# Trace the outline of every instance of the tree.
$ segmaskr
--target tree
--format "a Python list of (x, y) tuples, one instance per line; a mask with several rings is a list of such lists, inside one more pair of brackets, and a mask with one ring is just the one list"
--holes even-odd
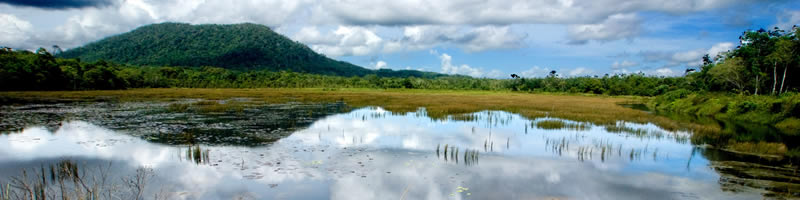
[(777, 64), (780, 63), (784, 67), (783, 75), (778, 93), (779, 94), (783, 92), (784, 83), (786, 78), (787, 71), (789, 66), (795, 59), (795, 54), (797, 47), (796, 41), (794, 41), (787, 37), (781, 37), (775, 44), (775, 48), (773, 52), (769, 54), (768, 59), (773, 62), (773, 79), (775, 79), (773, 82), (773, 95), (775, 92), (775, 88), (777, 84)]
[(709, 70), (709, 74), (713, 77), (713, 79), (721, 84), (726, 84), (734, 87), (737, 91), (742, 92), (744, 91), (746, 81), (744, 75), (746, 69), (742, 59), (738, 57), (730, 58), (715, 66)]

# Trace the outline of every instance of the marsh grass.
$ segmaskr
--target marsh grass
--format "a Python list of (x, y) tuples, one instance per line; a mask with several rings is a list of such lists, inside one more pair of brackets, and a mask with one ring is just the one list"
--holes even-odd
[(199, 146), (191, 146), (186, 150), (186, 154), (187, 160), (191, 160), (192, 161), (196, 164), (209, 164), (210, 161), (209, 154), (210, 151), (207, 149), (203, 149)]
[(545, 129), (550, 130), (566, 128), (566, 124), (564, 121), (560, 120), (544, 120), (536, 123), (536, 127), (541, 129)]
[(468, 166), (477, 164), (479, 155), (479, 150), (466, 148), (462, 151), (459, 147), (457, 147), (447, 144), (444, 145), (444, 148), (442, 148), (443, 153), (440, 155), (441, 144), (437, 144), (436, 151), (437, 158), (442, 158), (446, 162), (453, 162), (457, 164), (461, 163)]
[(127, 176), (116, 176), (110, 173), (111, 165), (99, 165), (95, 168), (82, 165), (70, 160), (62, 160), (52, 165), (29, 169), (22, 169), (20, 175), (9, 177), (10, 181), (0, 186), (0, 199), (4, 200), (17, 199), (23, 200), (70, 199), (86, 200), (95, 199), (142, 199), (148, 182), (154, 175), (152, 169), (145, 167), (139, 167), (134, 174)]
[[(342, 101), (356, 107), (379, 106), (394, 113), (402, 113), (415, 112), (422, 107), (426, 108), (427, 115), (435, 119), (445, 119), (449, 116), (472, 113), (485, 110), (496, 110), (512, 112), (532, 119), (546, 116), (605, 124), (621, 120), (638, 122), (661, 121), (666, 127), (679, 128), (678, 124), (671, 124), (667, 118), (654, 116), (645, 112), (620, 106), (618, 103), (644, 100), (637, 97), (616, 97), (600, 96), (537, 94), (483, 91), (421, 90), (342, 89), (335, 91), (324, 91), (320, 89), (196, 89), (169, 88), (161, 89), (108, 90), (96, 91), (40, 91), (18, 92), (0, 92), (0, 102), (41, 102), (64, 101), (137, 101), (195, 99), (206, 99), (201, 103), (193, 106), (211, 107), (206, 110), (220, 110), (213, 107), (230, 104), (212, 103), (207, 101), (237, 98), (248, 98), (265, 103), (301, 102), (306, 103), (335, 102)], [(181, 109), (184, 107), (176, 105), (175, 109)], [(470, 116), (460, 116), (468, 119)]]
[[(375, 89), (341, 89), (333, 91), (318, 88), (292, 89), (200, 89), (167, 88), (159, 89), (108, 90), (96, 91), (46, 91), (0, 92), (0, 102), (12, 103), (27, 102), (97, 101), (150, 101), (157, 100), (170, 101), (188, 99), (206, 99), (195, 105), (175, 105), (169, 107), (175, 110), (197, 110), (201, 112), (218, 112), (243, 110), (247, 105), (291, 102), (312, 103), (344, 102), (353, 107), (379, 106), (394, 114), (409, 113), (419, 113), (420, 108), (425, 108), (425, 115), (436, 120), (452, 119), (465, 120), (474, 120), (471, 116), (465, 114), (489, 110), (505, 111), (518, 114), (529, 119), (548, 117), (557, 118), (597, 125), (614, 125), (619, 120), (638, 123), (652, 123), (668, 131), (682, 130), (691, 131), (699, 130), (704, 137), (709, 138), (722, 132), (720, 126), (673, 120), (669, 118), (650, 114), (644, 111), (624, 107), (619, 104), (638, 102), (646, 102), (648, 98), (636, 97), (615, 97), (605, 96), (521, 93), (490, 91), (418, 90), (396, 89), (385, 90)], [(218, 101), (233, 98), (250, 98), (251, 102), (228, 101), (222, 104)], [(489, 118), (494, 123), (503, 121)]]
[(10, 200), (10, 189), (11, 187), (9, 183), (5, 183), (7, 184), (0, 184), (0, 199), (5, 200)]
[(734, 142), (727, 145), (727, 149), (737, 152), (748, 153), (753, 153), (763, 155), (785, 155), (788, 151), (786, 145), (782, 143), (778, 143), (766, 142), (760, 141), (762, 142)]
[(585, 123), (575, 123), (569, 122), (562, 120), (550, 119), (546, 119), (548, 120), (543, 120), (538, 122), (534, 125), (538, 128), (548, 130), (556, 130), (560, 129), (575, 130), (587, 130), (592, 126)]

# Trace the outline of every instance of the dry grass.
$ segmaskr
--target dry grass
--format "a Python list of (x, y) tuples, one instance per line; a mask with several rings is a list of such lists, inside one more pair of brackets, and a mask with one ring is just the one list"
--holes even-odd
[(344, 89), (333, 91), (317, 89), (199, 89), (170, 88), (166, 89), (147, 89), (92, 91), (46, 91), (0, 92), (0, 102), (37, 101), (55, 101), (59, 100), (80, 101), (134, 101), (157, 100), (174, 100), (188, 98), (196, 98), (208, 100), (220, 100), (234, 98), (251, 98), (269, 103), (300, 102), (324, 102), (343, 101), (354, 107), (369, 106), (380, 106), (392, 112), (413, 112), (421, 107), (425, 107), (430, 117), (440, 119), (455, 115), (487, 110), (500, 110), (516, 113), (529, 118), (535, 118), (547, 116), (599, 124), (613, 124), (618, 120), (644, 123), (651, 122), (667, 130), (688, 129), (696, 129), (697, 124), (680, 123), (664, 117), (652, 115), (645, 112), (620, 106), (621, 103), (642, 102), (641, 97), (619, 97), (576, 95), (542, 94), (482, 91), (422, 90), (410, 90)]

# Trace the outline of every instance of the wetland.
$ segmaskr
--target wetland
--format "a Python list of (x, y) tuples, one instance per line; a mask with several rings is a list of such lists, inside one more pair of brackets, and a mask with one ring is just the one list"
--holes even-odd
[(59, 197), (117, 199), (135, 198), (150, 199), (553, 199), (717, 199), (795, 198), (800, 187), (795, 165), (784, 153), (775, 153), (793, 147), (787, 135), (766, 127), (760, 143), (735, 143), (749, 149), (764, 148), (770, 150), (755, 154), (722, 147), (708, 139), (715, 134), (726, 135), (725, 129), (751, 133), (762, 129), (696, 119), (678, 120), (621, 105), (634, 102), (637, 98), (444, 91), (382, 91), (360, 90), (329, 91), (311, 90), (227, 90), (149, 89), (145, 90), (94, 92), (95, 96), (83, 95), (79, 92), (41, 92), (3, 93), (5, 103), (0, 109), (0, 180), (3, 198)]

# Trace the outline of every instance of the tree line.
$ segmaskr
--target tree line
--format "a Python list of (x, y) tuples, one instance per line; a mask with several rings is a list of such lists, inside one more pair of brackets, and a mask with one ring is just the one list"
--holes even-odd
[(631, 95), (652, 96), (661, 94), (672, 89), (689, 87), (681, 77), (653, 77), (638, 73), (623, 75), (609, 75), (601, 77), (583, 77), (561, 78), (555, 74), (542, 78), (500, 79), (476, 78), (464, 76), (418, 77), (393, 77), (398, 71), (394, 72), (389, 76), (382, 74), (380, 70), (374, 74), (347, 77), (286, 71), (255, 70), (243, 71), (212, 67), (134, 66), (103, 61), (83, 62), (78, 59), (65, 59), (54, 56), (45, 49), (41, 48), (35, 52), (4, 50), (0, 51), (0, 90), (79, 90), (176, 87), (195, 88), (392, 88), (425, 89), (478, 90), (503, 90), (537, 92), (567, 92), (618, 95)]
[(561, 77), (554, 71), (544, 77), (539, 78), (521, 77), (514, 74), (511, 79), (493, 79), (462, 76), (414, 76), (396, 77), (402, 70), (383, 73), (379, 70), (374, 73), (361, 76), (340, 76), (313, 74), (301, 72), (260, 70), (238, 70), (213, 67), (142, 66), (102, 61), (84, 62), (79, 59), (68, 59), (55, 56), (42, 47), (34, 52), (13, 50), (6, 48), (0, 51), (0, 90), (85, 90), (108, 89), (182, 87), (191, 88), (395, 88), (420, 89), (485, 90), (503, 91), (587, 93), (613, 95), (658, 96), (671, 91), (722, 92), (749, 94), (778, 94), (796, 90), (796, 84), (791, 81), (798, 71), (797, 67), (800, 61), (800, 41), (795, 29), (787, 31), (776, 29), (768, 30), (745, 31), (740, 38), (741, 46), (712, 58), (707, 55), (703, 58), (703, 65), (687, 71), (687, 75), (680, 77), (663, 77), (651, 76), (641, 73), (617, 74), (601, 76)]

